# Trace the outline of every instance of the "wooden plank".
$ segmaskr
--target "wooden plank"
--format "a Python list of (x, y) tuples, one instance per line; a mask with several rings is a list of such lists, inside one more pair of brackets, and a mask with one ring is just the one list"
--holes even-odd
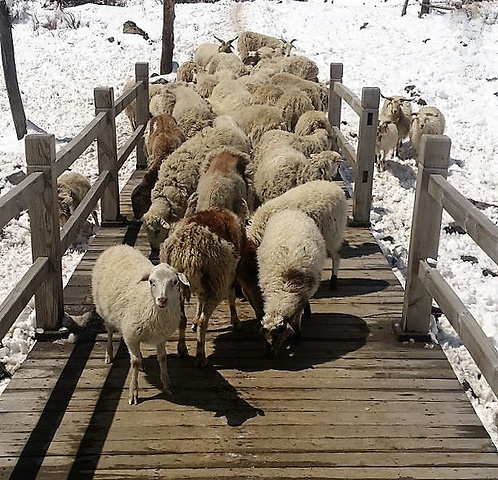
[(422, 261), (420, 265), (419, 276), (422, 282), (425, 287), (440, 306), (460, 338), (466, 347), (495, 394), (498, 395), (498, 353), (493, 343), (480, 326), (467, 308), (437, 270), (429, 266), (426, 262)]
[(351, 108), (355, 111), (358, 116), (361, 116), (363, 110), (361, 102), (358, 96), (353, 93), (349, 88), (345, 86), (341, 83), (335, 82), (333, 88), (335, 93), (337, 93), (342, 99), (346, 101)]
[(17, 185), (12, 188), (4, 195), (0, 197), (0, 230), (9, 222), (23, 211), (27, 209), (29, 203), (33, 201), (33, 199), (40, 196), (45, 186), (44, 177), (43, 173), (39, 172), (35, 172), (27, 177)]
[(33, 264), (14, 287), (0, 306), (0, 339), (4, 337), (22, 311), (36, 292), (40, 286), (46, 279), (50, 270), (49, 257), (38, 257)]
[(428, 192), (474, 240), (494, 262), (498, 264), (498, 227), (465, 197), (461, 194), (441, 175), (431, 175), (429, 179)]
[(97, 114), (80, 132), (68, 143), (57, 152), (54, 168), (57, 176), (59, 176), (71, 166), (85, 151), (97, 137), (104, 127), (106, 123), (106, 114), (103, 112)]
[(357, 162), (357, 156), (356, 151), (349, 141), (346, 138), (342, 132), (339, 127), (333, 126), (332, 128), (334, 141), (335, 141), (339, 150), (344, 157), (346, 161), (350, 163), (353, 168), (356, 168)]

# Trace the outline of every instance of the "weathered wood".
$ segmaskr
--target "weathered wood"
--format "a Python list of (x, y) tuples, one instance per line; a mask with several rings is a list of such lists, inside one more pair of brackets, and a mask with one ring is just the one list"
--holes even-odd
[(361, 110), (358, 137), (358, 145), (353, 202), (353, 225), (360, 226), (370, 226), (370, 213), (372, 197), (373, 172), (375, 160), (375, 149), (378, 119), (378, 114), (380, 95), (380, 89), (376, 87), (367, 87), (362, 90)]
[(117, 116), (122, 113), (129, 104), (136, 100), (138, 89), (143, 88), (142, 84), (140, 82), (136, 82), (133, 87), (120, 95), (115, 101), (115, 115)]
[(83, 224), (87, 219), (91, 213), (95, 209), (101, 195), (110, 180), (110, 171), (102, 171), (94, 183), (61, 230), (60, 235), (61, 251), (65, 252), (76, 238)]
[(354, 148), (346, 138), (339, 128), (335, 126), (332, 126), (332, 129), (334, 137), (334, 142), (336, 143), (337, 147), (346, 160), (350, 163), (352, 167), (356, 169), (357, 161), (357, 156), (356, 152)]
[(0, 338), (3, 338), (36, 291), (45, 280), (49, 274), (50, 270), (49, 261), (48, 257), (38, 257), (33, 264), (14, 287), (7, 297), (0, 306)]
[[(259, 324), (247, 302), (237, 301), (242, 330), (231, 332), (228, 306), (224, 301), (210, 319), (207, 341), (209, 366), (199, 370), (195, 365), (196, 336), (188, 329), (186, 338), (191, 357), (181, 358), (176, 354), (177, 333), (166, 343), (168, 370), (176, 392), (170, 396), (160, 392), (159, 368), (153, 346), (142, 346), (144, 372), (139, 375), (140, 401), (134, 408), (127, 404), (127, 386), (130, 380), (129, 357), (123, 342), (115, 334), (114, 345), (119, 348), (114, 363), (105, 365), (106, 335), (94, 319), (93, 329), (100, 333), (74, 345), (38, 343), (0, 398), (3, 427), (0, 436), (4, 454), (0, 456), (0, 475), (8, 477), (14, 468), (17, 478), (152, 478), (292, 478), (355, 479), (412, 477), (426, 480), (480, 478), (495, 478), (498, 468), (497, 453), (440, 348), (399, 342), (391, 329), (392, 321), (401, 319), (402, 290), (368, 230), (348, 227), (338, 289), (331, 293), (324, 282), (311, 302), (311, 321), (303, 321), (302, 342), (271, 360), (266, 359), (258, 332)], [(144, 230), (138, 222), (134, 225), (101, 229), (64, 291), (69, 311), (86, 303), (91, 310), (91, 269), (97, 256), (109, 245), (124, 242), (137, 245), (147, 255), (149, 251)], [(128, 196), (145, 172), (138, 171), (123, 190), (122, 212), (127, 214), (132, 211)], [(187, 317), (192, 318), (195, 307), (194, 299), (187, 306)], [(328, 258), (323, 278), (328, 278), (331, 262)]]
[(15, 60), (10, 14), (5, 0), (0, 1), (0, 38), (2, 62), (6, 87), (14, 123), (18, 140), (22, 139), (27, 133), (26, 119), (18, 82)]
[(349, 88), (345, 86), (341, 83), (336, 82), (334, 85), (334, 92), (338, 94), (342, 99), (346, 101), (357, 114), (360, 118), (363, 113), (363, 109), (362, 102)]
[(431, 175), (429, 181), (428, 192), (473, 239), (489, 256), (494, 262), (498, 264), (498, 227), (465, 197), (461, 194), (443, 177), (439, 175)]
[(478, 366), (480, 371), (484, 376), (495, 394), (498, 395), (498, 353), (492, 342), (487, 336), (470, 312), (452, 289), (436, 269), (429, 267), (426, 261), (421, 261), (419, 272), (419, 277), (425, 287), (441, 308)]
[(27, 209), (28, 204), (41, 195), (45, 185), (43, 173), (33, 173), (11, 189), (4, 195), (0, 197), (0, 229), (23, 211)]
[(60, 176), (63, 172), (67, 170), (96, 139), (102, 131), (107, 121), (105, 112), (101, 112), (94, 117), (71, 141), (57, 152), (56, 161), (54, 165), (56, 176)]
[(343, 63), (331, 63), (330, 68), (329, 102), (328, 118), (330, 123), (332, 127), (340, 127), (342, 106), (342, 100), (339, 94), (335, 90), (335, 84), (342, 84), (343, 72)]
[(135, 147), (137, 147), (137, 153), (139, 143), (143, 143), (143, 136), (145, 129), (145, 125), (139, 125), (126, 142), (119, 149), (117, 153), (117, 170), (120, 170), (127, 159)]
[(402, 330), (415, 336), (418, 334), (424, 336), (428, 334), (432, 303), (432, 298), (420, 281), (418, 275), (420, 260), (437, 259), (442, 215), (442, 207), (428, 192), (429, 179), (432, 174), (439, 174), (446, 179), (449, 163), (451, 142), (448, 137), (440, 135), (423, 135), (421, 143), (421, 159), (418, 168), (409, 251), (409, 257), (406, 278), (406, 287), (403, 311)]
[(174, 39), (174, 29), (175, 7), (175, 0), (163, 0), (163, 18), (162, 41), (162, 49), (160, 67), (160, 74), (170, 74), (173, 70), (173, 61)]
[(94, 89), (95, 109), (96, 116), (100, 113), (106, 113), (106, 123), (104, 128), (99, 134), (97, 138), (97, 142), (99, 173), (108, 170), (110, 173), (110, 179), (103, 193), (101, 200), (101, 211), (102, 225), (110, 224), (120, 221), (119, 198), (119, 191), (117, 165), (117, 149), (114, 104), (114, 94), (112, 88), (98, 88)]
[(32, 257), (34, 262), (38, 257), (48, 257), (51, 268), (46, 280), (37, 291), (35, 297), (36, 321), (38, 327), (47, 330), (56, 330), (60, 327), (63, 315), (63, 299), (61, 253), (59, 233), (59, 216), (57, 196), (57, 179), (53, 165), (55, 158), (55, 137), (51, 135), (28, 135), (25, 140), (26, 159), (28, 175), (35, 172), (40, 172), (44, 173), (45, 187), (41, 195), (30, 203), (29, 208), (31, 235)]
[[(136, 81), (141, 82), (142, 88), (138, 89), (135, 111), (136, 125), (145, 127), (149, 120), (150, 115), (149, 108), (149, 67), (147, 63), (136, 63), (135, 68), (135, 73)], [(137, 169), (142, 169), (147, 167), (147, 157), (145, 149), (143, 137), (139, 137), (136, 146)]]

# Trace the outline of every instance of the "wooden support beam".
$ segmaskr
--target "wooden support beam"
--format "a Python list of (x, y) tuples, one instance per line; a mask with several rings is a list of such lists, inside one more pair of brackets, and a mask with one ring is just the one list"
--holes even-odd
[(451, 141), (446, 135), (422, 135), (421, 151), (417, 177), (413, 216), (412, 221), (408, 264), (406, 276), (406, 284), (401, 329), (415, 339), (419, 337), (425, 339), (429, 330), (432, 301), (432, 297), (419, 279), (419, 266), (421, 260), (437, 259), (441, 226), (442, 212), (442, 207), (428, 192), (429, 179), (432, 174), (437, 174), (446, 178), (449, 164)]

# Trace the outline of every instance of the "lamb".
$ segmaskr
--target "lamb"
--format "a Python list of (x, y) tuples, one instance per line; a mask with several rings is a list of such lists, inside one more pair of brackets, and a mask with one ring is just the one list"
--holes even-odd
[(294, 39), (289, 42), (285, 40), (251, 31), (244, 31), (238, 35), (237, 48), (239, 56), (243, 62), (249, 55), (249, 53), (260, 49), (265, 46), (267, 49), (266, 54), (269, 48), (275, 56), (289, 56), (291, 49), (294, 47), (293, 42), (296, 40)]
[(423, 134), (427, 134), (440, 135), (444, 134), (445, 128), (445, 118), (441, 111), (435, 107), (431, 106), (422, 106), (413, 118), (409, 134), (411, 143), (418, 157), (420, 150), (420, 143)]
[(396, 148), (396, 156), (398, 156), (403, 140), (409, 136), (412, 117), (412, 106), (410, 102), (414, 99), (410, 98), (399, 96), (385, 97), (381, 95), (385, 100), (383, 105), (379, 114), (379, 122), (390, 121), (396, 125), (398, 132), (398, 142)]
[(239, 327), (239, 320), (235, 306), (235, 292), (236, 270), (245, 241), (245, 228), (242, 221), (234, 213), (227, 210), (207, 210), (183, 218), (176, 226), (169, 237), (161, 245), (160, 256), (161, 262), (166, 262), (185, 274), (189, 280), (191, 292), (196, 295), (198, 303), (194, 323), (197, 327), (197, 344), (196, 363), (198, 367), (205, 367), (207, 363), (205, 348), (206, 335), (209, 319), (216, 308), (222, 300), (229, 299), (231, 323), (234, 329)]
[(220, 39), (215, 36), (216, 40), (220, 41), (220, 45), (212, 43), (204, 43), (199, 45), (196, 49), (193, 56), (193, 62), (205, 68), (208, 64), (212, 57), (218, 53), (231, 53), (233, 48), (232, 43), (238, 38), (236, 37), (226, 42)]
[(254, 242), (256, 246), (260, 245), (269, 217), (276, 212), (288, 208), (295, 208), (301, 210), (314, 220), (324, 237), (327, 249), (332, 258), (332, 272), (329, 285), (330, 290), (336, 289), (340, 259), (340, 250), (347, 221), (347, 215), (348, 207), (345, 195), (340, 186), (333, 182), (321, 180), (315, 180), (295, 187), (277, 197), (266, 202), (257, 209), (251, 219), (251, 223), (247, 230), (248, 239)]
[(324, 263), (326, 259), (326, 248), (324, 239), (317, 225), (306, 213), (298, 209), (288, 208), (274, 213), (269, 217), (257, 254), (259, 271), (259, 280), (264, 302), (264, 314), (261, 331), (266, 341), (267, 357), (274, 357), (282, 345), (292, 336), (294, 341), (299, 341), (301, 333), (301, 316), (310, 317), (309, 301), (318, 288)]
[[(64, 173), (58, 178), (57, 183), (59, 217), (60, 227), (64, 226), (90, 189), (91, 185), (88, 179), (83, 175), (77, 172), (69, 171)], [(92, 215), (95, 225), (99, 224), (96, 211), (92, 211)]]
[(129, 387), (129, 404), (138, 404), (138, 370), (142, 368), (142, 356), (140, 350), (140, 343), (148, 343), (156, 346), (162, 384), (164, 392), (172, 394), (172, 386), (167, 372), (165, 343), (180, 326), (180, 339), (178, 345), (178, 353), (186, 356), (185, 333), (186, 319), (181, 302), (179, 284), (189, 285), (188, 279), (165, 263), (155, 266), (139, 251), (127, 245), (116, 245), (105, 250), (96, 261), (92, 274), (92, 292), (97, 313), (103, 318), (107, 334), (106, 363), (111, 363), (114, 359), (112, 340), (113, 331), (120, 331), (129, 351), (131, 368), (131, 379)]
[(158, 249), (160, 244), (167, 236), (172, 223), (176, 222), (184, 216), (189, 198), (196, 190), (200, 174), (207, 169), (205, 158), (208, 153), (224, 146), (230, 146), (244, 153), (249, 153), (251, 147), (248, 137), (228, 118), (218, 117), (214, 127), (207, 127), (196, 135), (185, 142), (170, 155), (161, 165), (158, 178), (151, 195), (152, 203), (149, 209), (143, 216), (150, 245), (152, 249)]
[(151, 192), (158, 177), (158, 172), (162, 161), (184, 142), (185, 138), (181, 130), (172, 116), (167, 114), (162, 114), (150, 119), (144, 134), (145, 140), (145, 145), (148, 156), (148, 168), (142, 179), (141, 183), (134, 188), (131, 195), (132, 206), (135, 218), (140, 219), (146, 211), (150, 208), (151, 202)]
[(376, 136), (376, 160), (378, 171), (384, 171), (386, 167), (386, 157), (389, 152), (392, 152), (391, 158), (393, 158), (398, 142), (398, 131), (396, 125), (392, 122), (388, 121), (384, 121), (379, 123)]
[(247, 192), (247, 185), (244, 179), (245, 169), (250, 160), (249, 155), (238, 151), (232, 148), (226, 147), (209, 154), (206, 158), (206, 162), (210, 165), (205, 173), (201, 174), (196, 193), (191, 196), (188, 203), (195, 203), (195, 206), (191, 207), (192, 213), (206, 210), (219, 209), (227, 209), (233, 212), (244, 222), (248, 215)]

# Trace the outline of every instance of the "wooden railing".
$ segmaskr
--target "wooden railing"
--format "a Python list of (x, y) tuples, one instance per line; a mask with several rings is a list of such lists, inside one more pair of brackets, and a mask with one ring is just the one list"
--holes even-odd
[(484, 215), (446, 180), (449, 164), (451, 140), (445, 136), (423, 135), (419, 160), (413, 217), (412, 222), (404, 303), (401, 328), (402, 335), (417, 339), (426, 337), (429, 331), (432, 302), (433, 298), (448, 319), (496, 395), (498, 396), (498, 353), (491, 340), (487, 337), (478, 323), (458, 296), (436, 269), (443, 209), (449, 213), (453, 218), (494, 262), (498, 264), (498, 227)]
[[(370, 226), (370, 214), (372, 199), (372, 192), (373, 172), (375, 160), (375, 148), (378, 120), (378, 116), (380, 97), (380, 89), (376, 87), (366, 87), (362, 89), (362, 96), (361, 100), (349, 89), (342, 84), (343, 68), (342, 63), (332, 63), (330, 67), (330, 91), (328, 116), (334, 135), (334, 140), (339, 150), (354, 170), (355, 176), (353, 200), (353, 213), (352, 226)], [(357, 152), (340, 130), (342, 105), (342, 99), (348, 104), (359, 117), (358, 141)]]
[[(46, 331), (55, 331), (60, 328), (63, 315), (63, 290), (61, 257), (75, 239), (82, 226), (100, 199), (101, 223), (103, 227), (123, 222), (119, 209), (118, 172), (135, 147), (138, 168), (145, 168), (146, 158), (143, 146), (143, 134), (149, 117), (148, 102), (148, 64), (138, 62), (135, 66), (136, 82), (132, 89), (114, 101), (113, 88), (98, 88), (94, 90), (95, 117), (73, 140), (56, 153), (54, 135), (28, 135), (25, 140), (25, 147), (28, 177), (0, 198), (0, 229), (27, 208), (30, 220), (31, 240), (33, 264), (12, 290), (0, 306), (0, 340), (6, 334), (31, 298), (35, 296), (36, 326)], [(97, 141), (97, 158), (99, 175), (88, 193), (64, 226), (60, 230), (57, 194), (57, 177), (68, 169), (95, 140)], [(121, 148), (117, 149), (115, 117), (135, 100), (135, 116), (137, 128)]]

